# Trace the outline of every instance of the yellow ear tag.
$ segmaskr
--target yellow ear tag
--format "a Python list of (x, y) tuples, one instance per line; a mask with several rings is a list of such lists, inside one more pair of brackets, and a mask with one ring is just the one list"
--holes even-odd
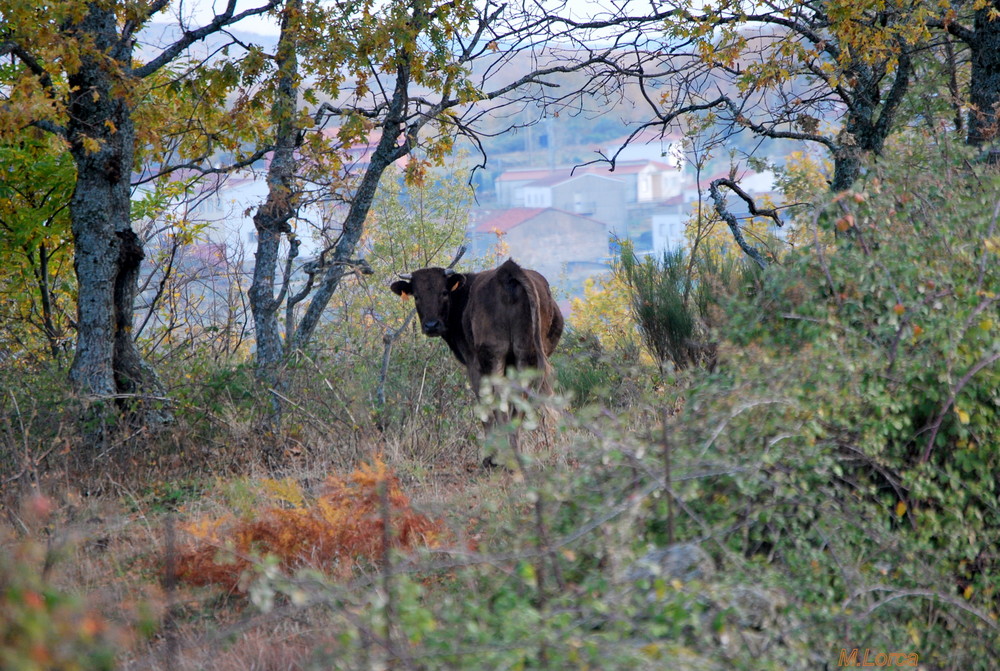
[(400, 295), (403, 300), (405, 300), (409, 298), (409, 294), (407, 292), (403, 291), (402, 292), (401, 290)]

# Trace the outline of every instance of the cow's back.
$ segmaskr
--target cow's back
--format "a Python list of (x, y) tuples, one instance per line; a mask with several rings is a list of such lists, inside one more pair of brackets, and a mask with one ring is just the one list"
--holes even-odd
[(510, 259), (498, 268), (478, 274), (470, 287), (469, 301), (464, 317), (466, 336), (476, 349), (488, 348), (506, 359), (506, 364), (520, 366), (526, 363), (543, 369), (547, 368), (547, 357), (552, 353), (562, 333), (563, 318), (551, 294), (548, 283), (537, 271), (522, 269)]

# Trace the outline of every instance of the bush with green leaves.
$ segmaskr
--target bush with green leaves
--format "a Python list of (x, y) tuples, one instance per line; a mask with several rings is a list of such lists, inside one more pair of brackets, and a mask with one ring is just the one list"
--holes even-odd
[(996, 318), (1000, 294), (998, 221), (1000, 181), (995, 173), (943, 162), (914, 172), (902, 147), (898, 163), (875, 170), (852, 191), (832, 199), (815, 218), (814, 244), (792, 253), (766, 273), (760, 293), (751, 301), (736, 301), (729, 307), (718, 374), (700, 380), (676, 423), (678, 441), (702, 458), (717, 463), (720, 475), (709, 485), (688, 486), (683, 497), (700, 522), (689, 533), (719, 532), (727, 550), (783, 573), (815, 644), (916, 652), (928, 663), (966, 669), (991, 668), (1000, 648), (1000, 564), (995, 549), (1000, 546), (1000, 343)]
[(597, 336), (569, 327), (564, 331), (558, 347), (549, 360), (555, 373), (557, 393), (569, 396), (574, 408), (578, 409), (597, 404), (608, 408), (619, 409), (630, 406), (640, 395), (649, 378), (643, 370), (638, 350), (632, 351), (621, 348), (607, 351)]

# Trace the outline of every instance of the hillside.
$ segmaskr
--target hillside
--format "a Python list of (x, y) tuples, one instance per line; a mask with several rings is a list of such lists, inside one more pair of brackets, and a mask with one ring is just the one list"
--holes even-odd
[[(711, 343), (713, 355), (655, 362), (655, 313), (629, 312), (627, 295), (591, 295), (584, 313), (597, 321), (573, 321), (552, 360), (559, 382), (552, 412), (536, 414), (539, 398), (529, 397), (522, 452), (514, 459), (501, 434), (483, 439), (461, 371), (442, 344), (414, 333), (395, 343), (382, 405), (374, 397), (383, 342), (369, 315), (342, 307), (340, 327), (326, 331), (320, 348), (291, 369), (282, 437), (259, 432), (256, 388), (245, 365), (210, 348), (163, 361), (177, 423), (156, 434), (126, 434), (86, 461), (60, 382), (37, 372), (18, 375), (5, 366), (0, 641), (9, 668), (235, 669), (388, 668), (797, 668), (875, 663), (934, 669), (992, 669), (1000, 646), (997, 557), (1000, 390), (997, 342), (997, 174), (964, 162), (933, 159), (921, 141), (896, 145), (898, 162), (876, 169), (850, 193), (826, 200), (802, 229), (803, 243), (762, 274), (729, 274), (703, 267), (700, 283), (714, 287), (699, 313), (698, 338)], [(485, 448), (507, 467), (485, 472), (478, 464)], [(280, 469), (271, 471), (260, 458), (281, 449)], [(484, 406), (517, 396), (516, 382)]]

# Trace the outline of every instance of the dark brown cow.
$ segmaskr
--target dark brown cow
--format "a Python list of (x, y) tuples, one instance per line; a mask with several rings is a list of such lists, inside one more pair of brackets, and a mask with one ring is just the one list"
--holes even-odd
[[(391, 284), (391, 290), (402, 297), (413, 295), (423, 332), (430, 337), (442, 337), (460, 363), (466, 366), (473, 391), (479, 396), (482, 377), (502, 374), (509, 368), (517, 369), (534, 368), (540, 370), (539, 391), (551, 393), (549, 358), (562, 334), (564, 321), (545, 278), (536, 271), (524, 269), (510, 259), (497, 268), (479, 273), (464, 274), (438, 267), (418, 270)], [(491, 456), (484, 463), (492, 465)], [(516, 436), (511, 443), (516, 448)]]

